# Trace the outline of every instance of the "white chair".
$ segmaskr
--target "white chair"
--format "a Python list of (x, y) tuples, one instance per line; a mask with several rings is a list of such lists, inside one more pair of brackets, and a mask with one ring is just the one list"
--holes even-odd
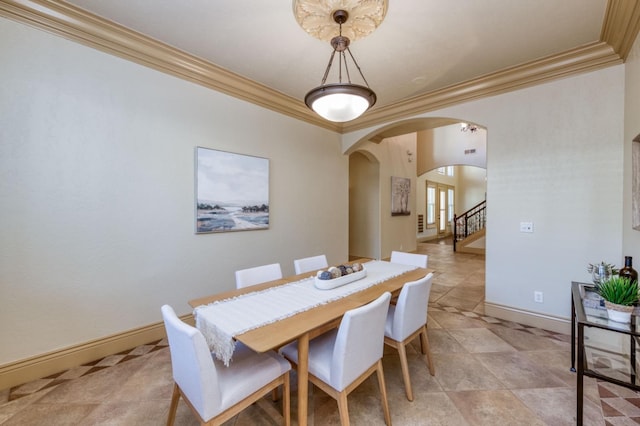
[(280, 263), (274, 263), (235, 271), (236, 286), (238, 289), (266, 282), (283, 278)]
[[(382, 364), (384, 324), (391, 296), (389, 292), (385, 293), (369, 304), (347, 311), (344, 315), (339, 327), (311, 340), (309, 344), (308, 357), (309, 381), (337, 400), (342, 426), (349, 425), (347, 395), (376, 371), (380, 390), (385, 421), (387, 425), (391, 423)], [(298, 352), (297, 341), (282, 348), (280, 352), (297, 366), (298, 362)]]
[(301, 274), (307, 272), (327, 268), (328, 264), (325, 254), (321, 255), (299, 259), (294, 260), (294, 266), (296, 274)]
[(408, 400), (413, 402), (413, 396), (406, 351), (406, 345), (420, 334), (421, 340), (421, 351), (427, 358), (429, 370), (431, 375), (435, 374), (428, 342), (426, 325), (429, 295), (431, 290), (433, 274), (429, 273), (422, 279), (406, 283), (403, 287), (398, 298), (396, 305), (390, 305), (385, 327), (385, 344), (396, 348), (399, 354), (406, 394)]
[(390, 261), (391, 263), (395, 263), (414, 266), (423, 268), (427, 268), (428, 255), (411, 253), (396, 251), (392, 251)]
[(214, 359), (201, 332), (197, 329), (181, 321), (170, 306), (164, 305), (161, 309), (169, 344), (174, 382), (174, 389), (168, 416), (167, 425), (173, 425), (179, 400), (182, 396), (202, 425), (221, 424), (236, 415), (271, 391), (283, 385), (283, 416), (285, 425), (290, 425), (289, 373), (291, 366), (284, 358), (274, 352), (257, 353), (237, 341), (230, 367), (226, 367), (219, 361)]

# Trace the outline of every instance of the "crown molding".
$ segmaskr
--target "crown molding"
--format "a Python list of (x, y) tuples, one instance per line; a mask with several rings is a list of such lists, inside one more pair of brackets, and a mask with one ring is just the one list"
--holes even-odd
[(369, 111), (361, 117), (348, 123), (334, 123), (326, 121), (307, 108), (302, 100), (296, 99), (206, 61), (95, 15), (63, 1), (45, 0), (0, 0), (0, 15), (13, 20), (47, 31), (71, 40), (123, 58), (305, 122), (340, 133), (345, 133), (413, 116), (452, 105), (527, 87), (548, 81), (623, 63), (640, 29), (640, 6), (636, 0), (609, 0), (606, 12), (600, 41), (489, 74), (477, 78)]
[(613, 48), (604, 42), (595, 42), (559, 54), (532, 61), (438, 90), (404, 100), (394, 104), (371, 110), (359, 118), (348, 123), (342, 129), (344, 133), (369, 127), (383, 123), (408, 117), (461, 103), (532, 86), (548, 81), (623, 63), (622, 59), (614, 52)]
[(95, 15), (75, 6), (62, 1), (44, 0), (0, 0), (0, 15), (55, 34), (65, 38), (192, 82), (231, 96), (318, 126), (339, 132), (340, 126), (335, 123), (326, 121), (307, 108), (303, 101), (289, 96), (258, 83), (233, 73), (223, 68)]
[(602, 29), (600, 39), (610, 45), (621, 58), (626, 61), (627, 57), (640, 30), (640, 3), (636, 0), (609, 0), (608, 2)]

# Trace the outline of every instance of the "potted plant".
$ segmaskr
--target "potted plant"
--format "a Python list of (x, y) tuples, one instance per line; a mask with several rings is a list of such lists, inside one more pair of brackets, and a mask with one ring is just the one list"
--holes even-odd
[(596, 286), (598, 294), (605, 300), (605, 305), (610, 320), (623, 323), (629, 323), (631, 314), (634, 308), (634, 304), (639, 300), (638, 289), (638, 285), (637, 281), (632, 282), (627, 278), (617, 276), (613, 276), (606, 280), (601, 282)]

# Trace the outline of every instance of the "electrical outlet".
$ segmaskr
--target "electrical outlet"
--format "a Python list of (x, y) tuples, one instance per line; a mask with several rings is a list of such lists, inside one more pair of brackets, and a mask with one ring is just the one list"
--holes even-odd
[(543, 303), (543, 292), (539, 291), (534, 291), (534, 302), (539, 303)]
[(531, 222), (520, 222), (520, 232), (529, 233), (533, 233), (533, 223)]

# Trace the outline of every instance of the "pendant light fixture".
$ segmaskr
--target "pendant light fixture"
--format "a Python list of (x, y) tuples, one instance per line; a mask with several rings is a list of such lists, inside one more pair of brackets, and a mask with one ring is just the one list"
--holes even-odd
[[(332, 122), (344, 122), (352, 120), (358, 117), (375, 104), (377, 99), (375, 94), (370, 88), (361, 70), (349, 48), (350, 39), (342, 34), (342, 26), (350, 16), (346, 10), (337, 10), (332, 13), (333, 20), (339, 24), (339, 35), (332, 38), (331, 43), (333, 50), (323, 77), (321, 85), (308, 92), (305, 97), (305, 104), (322, 117)], [(338, 83), (325, 84), (337, 52), (338, 78)], [(349, 57), (357, 70), (365, 85), (361, 85), (352, 83), (348, 62)]]

